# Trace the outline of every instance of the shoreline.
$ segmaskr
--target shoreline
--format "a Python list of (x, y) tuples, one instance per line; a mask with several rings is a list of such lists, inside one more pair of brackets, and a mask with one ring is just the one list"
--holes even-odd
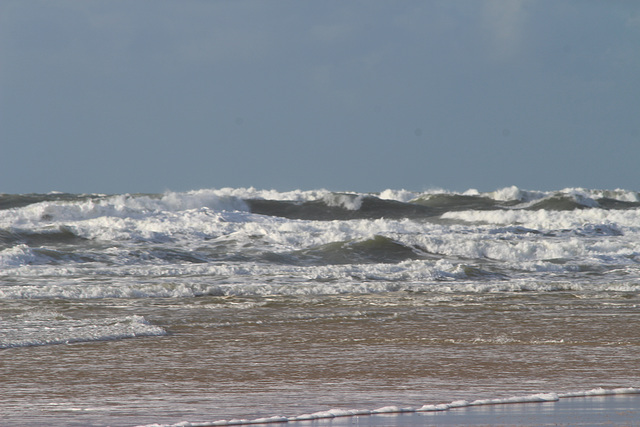
[(366, 417), (360, 416), (306, 423), (293, 422), (286, 425), (319, 427), (328, 426), (334, 427), (359, 426), (461, 426), (515, 425), (520, 426), (568, 425), (611, 426), (640, 426), (640, 394), (622, 395), (589, 396), (564, 398), (556, 401), (482, 405), (481, 406), (454, 408), (446, 411), (434, 412), (420, 412), (389, 414), (377, 414)]
[(403, 408), (392, 406), (371, 410), (353, 410), (335, 409), (292, 417), (277, 416), (250, 420), (243, 419), (221, 420), (210, 422), (190, 422), (186, 421), (175, 424), (149, 424), (141, 427), (195, 427), (256, 425), (261, 426), (272, 426), (283, 425), (324, 427), (368, 426), (481, 425), (592, 425), (613, 425), (640, 426), (640, 388), (603, 389), (599, 388), (583, 392), (567, 393), (545, 393), (501, 399), (487, 399), (472, 401), (456, 401), (445, 404), (425, 405), (419, 408)]

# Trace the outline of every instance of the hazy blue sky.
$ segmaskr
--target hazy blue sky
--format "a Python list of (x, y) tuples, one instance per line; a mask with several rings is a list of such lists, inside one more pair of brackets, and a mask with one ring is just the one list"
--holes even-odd
[(478, 1), (326, 1), (192, 1), (137, 0), (129, 1), (0, 0), (0, 192), (143, 192), (253, 186), (258, 188), (378, 191), (386, 188), (420, 190), (436, 187), (460, 191), (475, 187), (483, 192), (513, 185), (526, 189), (554, 190), (569, 187), (640, 189), (640, 1)]

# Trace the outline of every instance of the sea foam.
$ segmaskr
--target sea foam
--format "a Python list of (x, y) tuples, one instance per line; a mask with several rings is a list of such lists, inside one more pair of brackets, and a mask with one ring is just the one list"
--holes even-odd
[[(0, 287), (0, 298), (79, 298), (178, 297), (206, 295), (239, 295), (385, 292), (397, 290), (440, 291), (544, 290), (576, 286), (616, 286), (624, 279), (632, 289), (639, 282), (629, 279), (640, 276), (640, 209), (625, 205), (614, 209), (587, 206), (603, 197), (635, 204), (637, 193), (621, 190), (564, 189), (558, 192), (528, 192), (511, 186), (494, 194), (473, 192), (459, 194), (433, 191), (386, 190), (379, 194), (337, 193), (326, 190), (281, 192), (266, 190), (225, 188), (156, 195), (128, 195), (78, 197), (49, 195), (31, 204), (0, 210), (0, 276), (7, 283)], [(308, 209), (348, 215), (342, 219), (313, 220), (252, 213), (245, 201), (253, 199), (299, 203), (315, 202)], [(429, 213), (414, 217), (405, 201), (423, 197), (447, 197), (451, 194), (464, 197), (445, 200), (438, 209), (451, 209), (435, 216)], [(582, 200), (583, 209), (563, 210), (521, 208), (527, 203), (560, 195)], [(380, 213), (372, 218), (352, 217), (372, 197), (397, 201), (408, 216), (384, 217), (398, 207), (393, 203), (366, 207)], [(486, 199), (510, 202), (506, 204), (485, 203)], [(78, 277), (91, 278), (80, 285)]]
[(66, 344), (83, 342), (116, 340), (137, 337), (166, 335), (166, 331), (162, 328), (148, 322), (144, 317), (136, 315), (113, 318), (96, 318), (74, 319), (54, 311), (38, 311), (12, 318), (3, 318), (0, 327), (0, 349), (21, 347)]

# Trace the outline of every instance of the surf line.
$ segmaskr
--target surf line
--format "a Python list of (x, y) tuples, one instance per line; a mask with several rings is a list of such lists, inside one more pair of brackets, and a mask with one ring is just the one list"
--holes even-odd
[(392, 414), (445, 411), (456, 408), (490, 405), (545, 402), (553, 402), (567, 398), (601, 396), (633, 394), (640, 394), (640, 388), (629, 387), (611, 389), (597, 388), (586, 391), (563, 393), (541, 393), (524, 396), (516, 396), (507, 398), (483, 399), (471, 401), (459, 400), (448, 403), (424, 405), (418, 408), (407, 407), (403, 408), (396, 406), (387, 406), (372, 410), (342, 409), (334, 409), (291, 417), (277, 416), (253, 419), (240, 419), (222, 420), (211, 422), (182, 422), (175, 424), (157, 424), (141, 425), (136, 427), (201, 427), (224, 426), (236, 426), (262, 424), (281, 424), (302, 421), (309, 421), (342, 417), (365, 416), (384, 414)]

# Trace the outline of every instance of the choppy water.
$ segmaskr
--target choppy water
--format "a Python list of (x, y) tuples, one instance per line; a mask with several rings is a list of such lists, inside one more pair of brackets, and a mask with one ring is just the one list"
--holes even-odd
[(298, 415), (332, 408), (371, 409), (391, 405), (416, 407), (458, 399), (498, 398), (519, 394), (587, 390), (596, 387), (639, 387), (640, 379), (640, 194), (635, 191), (570, 189), (554, 192), (526, 191), (511, 187), (490, 193), (430, 191), (422, 193), (388, 190), (379, 194), (337, 193), (322, 190), (287, 192), (227, 189), (149, 195), (0, 195), (0, 416), (7, 425), (88, 425), (126, 425)]

